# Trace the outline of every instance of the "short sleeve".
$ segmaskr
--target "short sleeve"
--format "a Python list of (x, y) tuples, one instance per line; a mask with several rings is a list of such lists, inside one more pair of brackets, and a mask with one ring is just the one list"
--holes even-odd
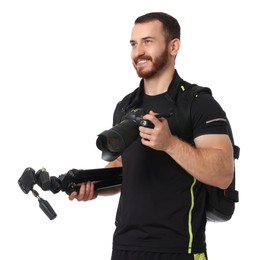
[(226, 113), (225, 112), (220, 105), (214, 98), (215, 97), (205, 93), (201, 93), (197, 96), (196, 96), (192, 104), (191, 110), (191, 114), (193, 130), (193, 139), (201, 135), (212, 134), (228, 134)]

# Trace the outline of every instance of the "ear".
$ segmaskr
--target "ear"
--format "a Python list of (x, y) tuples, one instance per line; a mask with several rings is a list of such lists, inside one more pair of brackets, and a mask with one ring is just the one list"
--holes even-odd
[(172, 56), (176, 56), (179, 51), (180, 47), (180, 39), (174, 38), (176, 39), (171, 40), (170, 44), (169, 42), (170, 53)]

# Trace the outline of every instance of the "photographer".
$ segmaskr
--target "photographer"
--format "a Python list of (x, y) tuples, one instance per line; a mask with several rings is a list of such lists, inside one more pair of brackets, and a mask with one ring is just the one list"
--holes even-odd
[[(204, 183), (224, 189), (228, 187), (233, 177), (233, 150), (231, 141), (227, 131), (225, 113), (216, 100), (210, 95), (200, 94), (193, 103), (191, 112), (193, 140), (189, 143), (178, 137), (175, 116), (157, 118), (157, 115), (168, 115), (172, 109), (173, 103), (169, 96), (169, 92), (181, 87), (183, 82), (175, 68), (175, 62), (180, 46), (180, 27), (176, 19), (165, 13), (148, 13), (136, 19), (131, 35), (130, 43), (132, 47), (131, 57), (134, 68), (141, 79), (139, 88), (125, 97), (117, 104), (114, 115), (114, 125), (119, 124), (122, 119), (120, 115), (121, 111), (129, 112), (133, 108), (141, 107), (148, 113), (142, 118), (151, 122), (154, 128), (139, 126), (140, 137), (127, 147), (119, 157), (108, 163), (107, 167), (118, 167), (123, 166), (123, 178), (122, 189), (116, 219), (116, 228), (113, 239), (113, 245), (112, 260), (202, 260), (207, 259), (207, 252), (205, 236), (206, 222), (205, 204), (206, 200), (206, 193)], [(80, 201), (94, 200), (98, 195), (110, 195), (120, 192), (120, 187), (100, 192), (94, 191), (94, 183), (88, 182), (82, 184), (79, 193), (74, 192), (69, 196), (70, 200), (76, 199)]]

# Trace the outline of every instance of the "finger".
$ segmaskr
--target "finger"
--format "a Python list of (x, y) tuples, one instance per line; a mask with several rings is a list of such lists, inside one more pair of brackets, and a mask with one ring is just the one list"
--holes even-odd
[(145, 136), (143, 135), (151, 135), (153, 133), (153, 129), (147, 127), (141, 126), (139, 128), (140, 136), (143, 137)]
[(80, 201), (84, 200), (84, 199), (86, 192), (86, 184), (84, 183), (82, 183), (77, 197), (77, 200)]
[(155, 126), (159, 124), (160, 122), (158, 118), (153, 114), (147, 114), (145, 115), (144, 115), (143, 119), (147, 120), (153, 123), (154, 125)]
[(155, 111), (150, 110), (149, 113), (150, 115), (154, 115), (154, 116), (158, 114), (158, 113), (153, 112)]
[(91, 200), (94, 199), (95, 195), (94, 197), (95, 193), (94, 188), (94, 183), (93, 182), (89, 182), (89, 191), (88, 195), (87, 200)]
[(91, 198), (91, 183), (89, 180), (86, 184), (86, 192), (85, 201), (92, 199)]
[(72, 192), (69, 196), (69, 200), (71, 200), (71, 201), (75, 199), (77, 196), (77, 192), (76, 191)]
[(150, 140), (143, 138), (141, 138), (141, 140), (142, 144), (146, 146), (151, 147), (152, 143), (151, 144)]
[(146, 129), (143, 130), (145, 131), (140, 131), (140, 136), (141, 138), (146, 140), (149, 141), (151, 139), (152, 135), (146, 132)]

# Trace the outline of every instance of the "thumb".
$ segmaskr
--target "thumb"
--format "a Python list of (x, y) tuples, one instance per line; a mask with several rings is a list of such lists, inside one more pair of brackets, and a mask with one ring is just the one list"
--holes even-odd
[(156, 113), (152, 110), (150, 110), (149, 113), (150, 115), (154, 115), (154, 116), (159, 114), (157, 113)]

